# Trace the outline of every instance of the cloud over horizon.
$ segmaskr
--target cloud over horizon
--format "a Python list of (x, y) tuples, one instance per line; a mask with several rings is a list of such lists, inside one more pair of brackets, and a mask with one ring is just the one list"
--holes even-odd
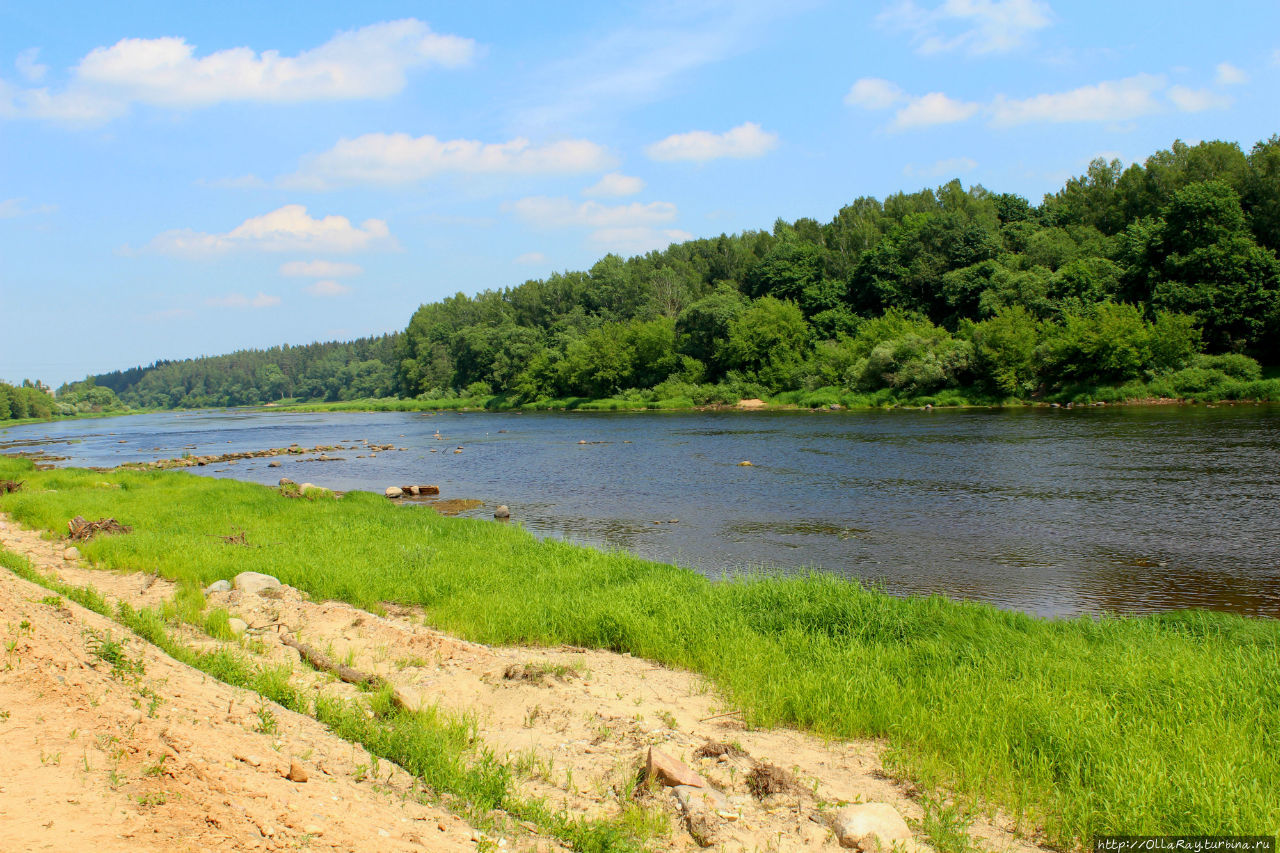
[(614, 159), (603, 146), (584, 139), (563, 140), (539, 146), (522, 137), (496, 144), (464, 139), (442, 140), (430, 135), (413, 137), (406, 133), (370, 133), (351, 139), (342, 139), (327, 151), (305, 157), (298, 171), (281, 179), (279, 183), (292, 188), (321, 189), (361, 184), (392, 185), (415, 182), (443, 174), (565, 175), (604, 170), (614, 164)]
[(1181, 112), (1191, 113), (1228, 107), (1232, 98), (1210, 89), (1195, 89), (1180, 85), (1169, 86), (1164, 74), (1138, 74), (1126, 78), (1090, 84), (1064, 91), (1044, 93), (1018, 98), (999, 93), (987, 102), (964, 101), (936, 91), (919, 96), (909, 94), (893, 82), (879, 78), (863, 78), (856, 81), (843, 99), (847, 105), (873, 111), (896, 109), (887, 129), (897, 131), (961, 122), (979, 115), (985, 116), (990, 127), (1003, 128), (1035, 123), (1123, 122), (1167, 111), (1169, 104)]
[[(69, 82), (61, 91), (44, 88), (22, 89), (0, 80), (0, 117), (45, 119), (84, 124), (98, 123), (126, 114), (134, 104), (187, 110), (227, 102), (292, 103), (309, 101), (385, 98), (403, 90), (410, 69), (433, 66), (453, 69), (467, 64), (477, 52), (473, 39), (436, 33), (426, 23), (410, 17), (340, 32), (322, 45), (287, 57), (278, 51), (233, 47), (197, 57), (196, 46), (181, 37), (125, 38), (108, 47), (95, 47), (71, 69)], [(35, 63), (36, 54), (24, 51), (17, 68), (30, 83), (44, 78), (47, 67)]]
[(778, 146), (778, 134), (762, 130), (759, 124), (752, 122), (746, 122), (720, 134), (701, 130), (672, 135), (650, 145), (645, 150), (650, 159), (658, 161), (690, 161), (702, 163), (721, 158), (747, 159), (761, 157)]
[(175, 229), (163, 232), (150, 241), (144, 250), (158, 253), (182, 256), (203, 256), (238, 250), (277, 252), (282, 251), (306, 251), (344, 253), (394, 246), (394, 241), (384, 220), (368, 219), (356, 227), (344, 216), (331, 215), (318, 219), (310, 217), (305, 206), (293, 204), (247, 220), (226, 233), (216, 234), (185, 229)]

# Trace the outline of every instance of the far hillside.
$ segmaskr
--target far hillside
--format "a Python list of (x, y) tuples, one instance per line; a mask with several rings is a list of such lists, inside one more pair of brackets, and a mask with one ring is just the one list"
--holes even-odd
[(178, 361), (161, 361), (149, 366), (91, 376), (89, 383), (114, 391), (128, 405), (144, 408), (192, 408), (265, 404), (287, 398), (317, 401), (336, 401), (393, 395), (395, 388), (394, 367), (399, 335), (389, 335), (346, 342), (331, 342), (238, 351), (228, 355), (203, 357)]
[(609, 254), (590, 268), (467, 296), (462, 293), (418, 308), (403, 335), (338, 344), (317, 344), (166, 363), (92, 378), (134, 406), (237, 405), (282, 399), (338, 401), (395, 395), (432, 403), (461, 398), (489, 405), (557, 406), (604, 398), (641, 406), (705, 404), (758, 396), (802, 405), (997, 402), (1009, 400), (1114, 400), (1149, 397), (1280, 399), (1280, 382), (1266, 377), (1280, 354), (1280, 135), (1244, 152), (1236, 142), (1177, 143), (1132, 166), (1101, 160), (1039, 203), (955, 181), (934, 189), (852, 201), (827, 222), (804, 218), (765, 230), (693, 240), (629, 259)]

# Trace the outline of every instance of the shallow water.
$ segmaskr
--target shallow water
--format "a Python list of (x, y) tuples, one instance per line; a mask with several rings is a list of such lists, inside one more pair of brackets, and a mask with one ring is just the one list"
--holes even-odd
[(939, 593), (1044, 615), (1159, 611), (1192, 606), (1280, 617), (1280, 408), (1247, 405), (941, 411), (609, 413), (339, 413), (185, 412), (23, 426), (0, 432), (0, 442), (48, 438), (44, 449), (74, 465), (97, 465), (304, 444), (393, 443), (406, 449), (357, 460), (358, 450), (330, 453), (345, 461), (249, 460), (194, 469), (198, 473), (274, 484), (281, 475), (341, 490), (425, 483), (438, 484), (443, 498), (479, 498), (486, 504), (466, 514), (488, 518), (499, 503), (510, 506), (513, 520), (538, 534), (627, 549), (651, 559), (681, 563), (713, 576), (752, 568), (815, 569), (877, 582), (894, 594)]

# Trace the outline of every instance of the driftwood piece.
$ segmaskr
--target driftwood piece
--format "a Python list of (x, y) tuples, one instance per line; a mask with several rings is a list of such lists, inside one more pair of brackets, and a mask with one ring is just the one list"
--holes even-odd
[(68, 524), (69, 533), (68, 538), (75, 540), (87, 540), (99, 533), (127, 533), (131, 531), (130, 527), (121, 524), (113, 518), (103, 518), (96, 521), (88, 521), (81, 516), (75, 516)]
[[(288, 635), (281, 635), (280, 639), (282, 643), (297, 650), (306, 662), (318, 670), (334, 674), (343, 682), (375, 689), (379, 689), (385, 686), (392, 686), (385, 678), (373, 673), (366, 673), (335, 661), (322, 652)], [(394, 688), (391, 692), (393, 703), (403, 710), (410, 710), (409, 706)]]

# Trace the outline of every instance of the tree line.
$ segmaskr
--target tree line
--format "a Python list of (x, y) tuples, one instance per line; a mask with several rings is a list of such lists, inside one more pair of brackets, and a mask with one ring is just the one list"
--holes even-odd
[(341, 400), (394, 395), (427, 400), (497, 396), (510, 405), (583, 398), (702, 403), (776, 394), (797, 402), (1049, 398), (1080, 393), (1267, 396), (1262, 367), (1280, 358), (1280, 135), (1244, 151), (1234, 142), (1177, 143), (1137, 165), (1099, 159), (1036, 206), (1020, 196), (953, 181), (937, 188), (852, 201), (827, 222), (804, 218), (762, 230), (688, 241), (629, 259), (607, 254), (588, 270), (565, 272), (470, 296), (461, 293), (418, 308), (403, 334), (347, 343), (315, 344), (168, 363), (90, 378), (133, 406), (235, 405), (280, 399)]
[(396, 391), (395, 366), (399, 335), (388, 335), (345, 342), (330, 342), (293, 346), (288, 345), (178, 361), (159, 361), (154, 365), (92, 376), (87, 382), (114, 392), (127, 404), (137, 408), (196, 408), (263, 404), (284, 399), (335, 401), (392, 396)]

